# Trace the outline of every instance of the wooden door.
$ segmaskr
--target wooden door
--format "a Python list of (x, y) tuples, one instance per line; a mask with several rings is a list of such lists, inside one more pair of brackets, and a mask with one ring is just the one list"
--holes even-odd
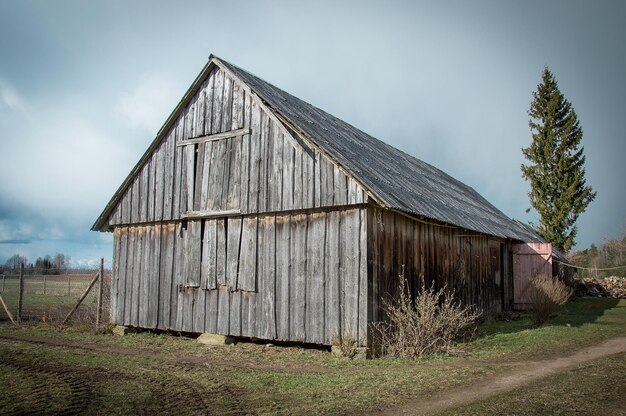
[(513, 309), (527, 309), (530, 304), (528, 293), (528, 285), (532, 277), (542, 274), (552, 278), (552, 245), (549, 243), (528, 243), (524, 244), (513, 244), (513, 272), (514, 300)]

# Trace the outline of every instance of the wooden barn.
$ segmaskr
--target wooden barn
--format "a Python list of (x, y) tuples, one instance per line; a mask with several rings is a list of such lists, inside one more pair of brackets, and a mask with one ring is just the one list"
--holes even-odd
[(111, 322), (125, 326), (328, 344), (336, 337), (352, 337), (363, 347), (371, 343), (369, 323), (381, 320), (381, 298), (396, 294), (402, 274), (414, 289), (422, 278), (439, 286), (447, 283), (463, 301), (489, 312), (512, 308), (515, 298), (513, 279), (513, 249), (516, 244), (538, 240), (532, 231), (507, 217), (471, 188), (432, 166), (377, 139), (213, 55), (95, 223), (92, 230), (114, 232), (113, 276), (111, 291)]

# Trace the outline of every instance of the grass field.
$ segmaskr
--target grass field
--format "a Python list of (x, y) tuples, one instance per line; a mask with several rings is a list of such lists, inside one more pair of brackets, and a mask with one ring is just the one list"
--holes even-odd
[[(22, 320), (30, 322), (39, 322), (43, 321), (52, 323), (61, 322), (87, 288), (94, 277), (93, 273), (83, 275), (56, 275), (44, 276), (26, 276), (24, 287)], [(15, 319), (17, 314), (19, 291), (19, 278), (14, 276), (4, 278), (0, 284), (0, 294)], [(95, 311), (95, 303), (97, 299), (96, 285), (85, 299), (81, 308), (76, 315), (76, 322), (89, 320)], [(0, 323), (9, 319), (4, 309), (0, 306)], [(107, 296), (104, 301), (109, 301)]]
[[(385, 359), (358, 361), (337, 358), (322, 350), (243, 343), (221, 347), (202, 346), (190, 338), (144, 332), (123, 337), (67, 329), (59, 331), (44, 324), (18, 328), (4, 324), (0, 329), (0, 413), (145, 414), (354, 414), (383, 413), (403, 404), (456, 390), (524, 366), (525, 361), (557, 356), (609, 338), (626, 335), (626, 300), (598, 299), (577, 299), (560, 309), (558, 317), (543, 327), (534, 327), (528, 318), (505, 322), (489, 322), (481, 325), (476, 339), (456, 346), (465, 353), (463, 357), (437, 356), (419, 361)], [(491, 399), (453, 410), (451, 414), (495, 414), (520, 409), (531, 415), (548, 403), (552, 414), (579, 406), (586, 413), (591, 414), (604, 408), (619, 408), (621, 396), (614, 393), (624, 389), (624, 354), (605, 358)]]

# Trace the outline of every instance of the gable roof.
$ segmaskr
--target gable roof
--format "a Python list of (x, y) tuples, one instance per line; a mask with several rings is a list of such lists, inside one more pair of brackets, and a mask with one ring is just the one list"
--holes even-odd
[(282, 90), (246, 71), (221, 59), (216, 59), (245, 83), (275, 112), (294, 129), (327, 153), (360, 182), (387, 207), (487, 234), (526, 241), (537, 241), (538, 236), (530, 234), (527, 229), (505, 215), (473, 189), (433, 166), (407, 154), (324, 111)]
[(165, 123), (150, 146), (117, 191), (91, 229), (101, 230), (109, 215), (134, 177), (148, 159), (210, 71), (216, 65), (228, 71), (251, 89), (280, 120), (326, 154), (364, 186), (384, 207), (491, 235), (523, 241), (537, 241), (541, 238), (507, 216), (491, 204), (473, 189), (433, 166), (409, 155), (318, 108), (286, 92), (234, 65), (211, 55), (208, 62)]

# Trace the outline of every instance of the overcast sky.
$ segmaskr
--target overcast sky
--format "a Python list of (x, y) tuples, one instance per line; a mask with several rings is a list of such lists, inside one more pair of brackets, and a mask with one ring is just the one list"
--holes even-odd
[(109, 262), (112, 252), (112, 234), (91, 232), (89, 228), (147, 147), (212, 52), (375, 136), (443, 170), (471, 186), (509, 216), (526, 221), (537, 221), (536, 213), (526, 214), (528, 185), (520, 176), (521, 149), (530, 143), (527, 111), (543, 67), (548, 65), (557, 78), (561, 91), (573, 104), (583, 128), (588, 182), (599, 194), (579, 220), (578, 248), (620, 235), (626, 224), (626, 77), (626, 3), (617, 1), (478, 1), (386, 2), (296, 1), (274, 2), (202, 1), (0, 1), (0, 262), (17, 252), (31, 259), (60, 251), (69, 254), (76, 264), (88, 264), (103, 255)]

